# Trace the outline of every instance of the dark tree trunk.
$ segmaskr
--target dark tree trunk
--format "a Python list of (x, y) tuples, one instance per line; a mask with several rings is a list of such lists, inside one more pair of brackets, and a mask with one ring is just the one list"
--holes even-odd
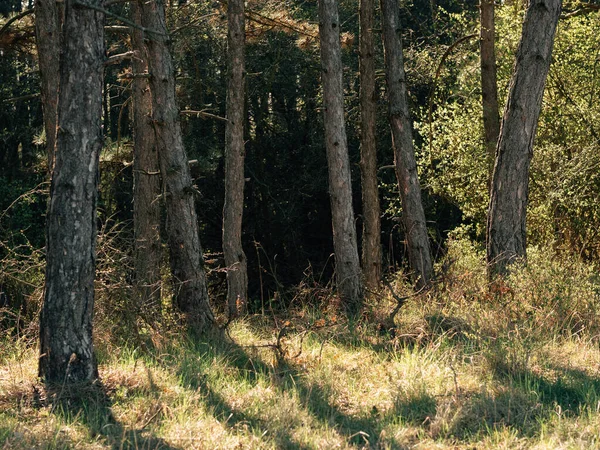
[(545, 83), (549, 69), (555, 33), (561, 10), (561, 0), (530, 0), (524, 20), (521, 41), (518, 49), (496, 153), (496, 161), (492, 180), (487, 232), (487, 258), (490, 277), (505, 274), (509, 265), (517, 259), (526, 257), (526, 211), (528, 199), (529, 166), (533, 153), (533, 145), (540, 113)]
[(176, 100), (174, 70), (168, 44), (164, 4), (161, 0), (152, 0), (143, 3), (143, 16), (144, 26), (153, 32), (147, 44), (152, 98), (152, 115), (163, 183), (167, 217), (166, 229), (168, 237), (176, 307), (185, 314), (189, 325), (197, 332), (205, 331), (214, 321), (209, 303), (202, 249), (200, 243), (197, 216), (195, 208), (195, 198), (196, 189), (193, 185), (186, 153), (183, 144), (179, 119), (179, 111)]
[(242, 247), (242, 223), (244, 204), (244, 163), (245, 155), (244, 142), (245, 94), (245, 31), (244, 0), (228, 0), (228, 79), (227, 102), (227, 118), (225, 142), (225, 200), (223, 212), (223, 247), (225, 262), (227, 267), (228, 299), (229, 317), (235, 317), (246, 310), (248, 282), (246, 257)]
[(484, 135), (485, 142), (490, 168), (493, 166), (494, 157), (500, 130), (500, 122), (499, 113), (495, 45), (495, 35), (494, 0), (480, 0), (480, 53), (481, 75), (482, 101), (483, 113)]
[[(152, 123), (152, 99), (148, 79), (142, 76), (148, 72), (148, 60), (146, 44), (144, 42), (144, 32), (134, 28), (132, 32), (132, 45), (135, 55), (131, 62), (134, 75), (132, 86), (133, 106), (134, 153), (133, 168), (133, 210), (135, 245), (134, 251), (136, 291), (144, 311), (155, 312), (160, 309), (161, 293), (161, 277), (160, 204), (158, 200), (161, 188), (158, 155)], [(138, 0), (131, 3), (133, 22), (142, 26), (142, 6)]]
[(329, 189), (332, 213), (332, 225), (336, 268), (337, 286), (341, 297), (348, 310), (353, 313), (359, 311), (363, 298), (363, 290), (358, 252), (352, 200), (351, 176), (344, 116), (344, 100), (340, 38), (340, 25), (336, 0), (319, 0), (319, 28), (322, 68), (325, 135), (329, 176)]
[(376, 118), (375, 66), (374, 61), (374, 0), (360, 0), (360, 65), (361, 145), (361, 176), (363, 219), (362, 254), (362, 267), (366, 285), (371, 288), (376, 288), (379, 284), (381, 276), (382, 264), (380, 233), (380, 206), (378, 190), (377, 169)]
[[(80, 382), (93, 380), (98, 374), (93, 352), (92, 335), (96, 233), (96, 212), (99, 154), (102, 148), (102, 89), (104, 66), (104, 15), (88, 8), (75, 6), (73, 0), (67, 0), (65, 4), (65, 17), (60, 65), (60, 96), (58, 106), (57, 152), (52, 182), (50, 207), (47, 222), (47, 260), (45, 293), (40, 325), (40, 346), (39, 375), (49, 382)], [(102, 0), (89, 0), (90, 5), (100, 7)]]
[(396, 175), (398, 180), (402, 205), (402, 218), (405, 229), (408, 250), (409, 262), (418, 286), (428, 285), (432, 276), (432, 262), (429, 242), (416, 164), (412, 132), (412, 126), (409, 113), (399, 20), (399, 10), (397, 0), (381, 0), (382, 18), (388, 100), (389, 104), (389, 119), (394, 149)]
[(56, 138), (58, 101), (60, 76), (59, 72), (61, 21), (57, 2), (53, 0), (37, 0), (35, 8), (35, 25), (41, 85), (41, 93), (47, 152), (48, 173), (52, 175)]

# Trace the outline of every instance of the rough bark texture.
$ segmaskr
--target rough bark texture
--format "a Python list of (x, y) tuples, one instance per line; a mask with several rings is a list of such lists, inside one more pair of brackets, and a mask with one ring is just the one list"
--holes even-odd
[[(160, 310), (161, 292), (161, 278), (160, 203), (158, 199), (161, 192), (160, 171), (154, 131), (152, 123), (152, 99), (147, 77), (134, 77), (132, 85), (134, 146), (133, 175), (134, 182), (133, 191), (133, 208), (135, 244), (134, 248), (135, 278), (136, 290), (139, 297), (141, 307), (146, 311), (154, 312)], [(135, 53), (132, 59), (133, 74), (144, 74), (148, 73), (147, 50), (144, 40), (144, 32), (134, 28), (132, 32), (132, 46)], [(142, 3), (134, 0), (131, 4), (133, 22), (142, 26)]]
[(362, 267), (366, 285), (371, 288), (376, 288), (379, 284), (381, 276), (382, 264), (380, 233), (380, 206), (378, 190), (377, 169), (376, 122), (375, 66), (374, 61), (374, 0), (360, 0), (360, 56), (359, 60), (360, 74), (361, 135), (361, 160), (360, 164), (361, 172), (362, 201), (363, 215), (362, 258)]
[(495, 35), (494, 0), (480, 0), (480, 54), (482, 99), (484, 132), (484, 136), (490, 167), (493, 167), (493, 163), (500, 130), (500, 122), (498, 100), (497, 75), (495, 49)]
[(362, 303), (363, 293), (352, 202), (351, 177), (344, 117), (344, 97), (342, 81), (342, 68), (340, 38), (340, 25), (336, 0), (319, 0), (319, 29), (321, 53), (324, 112), (325, 135), (329, 176), (329, 191), (331, 204), (333, 237), (336, 267), (337, 287), (345, 306), (352, 312), (357, 311)]
[(398, 180), (403, 210), (402, 220), (405, 228), (409, 262), (418, 286), (423, 286), (429, 284), (432, 274), (432, 262), (429, 241), (421, 196), (421, 190), (417, 170), (414, 149), (410, 116), (408, 106), (406, 85), (399, 20), (399, 12), (397, 0), (381, 0), (383, 34), (388, 98), (389, 104), (389, 119), (394, 149), (396, 175)]
[[(49, 382), (78, 382), (89, 381), (97, 377), (97, 369), (93, 354), (92, 335), (96, 233), (96, 211), (99, 155), (103, 139), (101, 126), (104, 49), (103, 15), (91, 9), (75, 6), (73, 0), (66, 0), (60, 66), (60, 94), (58, 109), (57, 151), (52, 182), (50, 206), (47, 221), (47, 260), (45, 294), (40, 325), (41, 354), (39, 364), (39, 375)], [(91, 5), (100, 6), (102, 0), (90, 0)]]
[(60, 33), (61, 23), (59, 11), (56, 0), (37, 0), (35, 8), (35, 21), (36, 37), (40, 75), (44, 125), (46, 138), (48, 173), (52, 174), (54, 163), (54, 157), (56, 138), (59, 85)]
[(225, 200), (223, 212), (223, 249), (227, 272), (228, 293), (227, 297), (230, 317), (235, 317), (246, 310), (248, 282), (246, 257), (242, 247), (242, 223), (244, 204), (244, 165), (245, 151), (244, 147), (245, 63), (244, 51), (245, 43), (245, 33), (244, 0), (228, 0), (228, 79), (227, 102), (227, 118), (225, 142)]
[(197, 332), (203, 332), (215, 322), (209, 304), (202, 249), (200, 243), (194, 197), (196, 190), (192, 183), (187, 156), (183, 144), (179, 119), (179, 112), (176, 100), (174, 70), (168, 46), (164, 4), (161, 0), (152, 0), (143, 3), (143, 21), (145, 27), (156, 32), (147, 42), (151, 89), (153, 122), (164, 189), (167, 219), (166, 230), (168, 237), (176, 307), (185, 314), (189, 325)]
[(561, 9), (561, 0), (530, 0), (524, 20), (521, 41), (518, 49), (500, 134), (492, 183), (487, 232), (487, 257), (490, 277), (505, 274), (509, 265), (518, 258), (526, 258), (526, 212), (528, 197), (529, 165), (533, 154), (533, 145), (540, 113), (545, 83), (549, 69), (555, 33)]

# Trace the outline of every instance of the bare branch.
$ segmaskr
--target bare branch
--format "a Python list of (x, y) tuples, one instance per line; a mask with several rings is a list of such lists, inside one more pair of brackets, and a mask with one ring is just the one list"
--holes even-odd
[(204, 118), (210, 118), (222, 121), (229, 121), (226, 118), (209, 113), (205, 111), (199, 110), (201, 111), (195, 110), (184, 110), (180, 111), (181, 116), (182, 115), (196, 115), (197, 117)]

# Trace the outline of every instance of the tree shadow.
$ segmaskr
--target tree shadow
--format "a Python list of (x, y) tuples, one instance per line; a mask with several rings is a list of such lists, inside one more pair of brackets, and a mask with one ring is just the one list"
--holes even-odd
[[(253, 384), (257, 384), (259, 380), (267, 378), (280, 393), (296, 394), (303, 408), (313, 417), (327, 428), (333, 429), (351, 445), (373, 448), (378, 446), (382, 429), (389, 420), (410, 409), (410, 405), (397, 401), (394, 407), (383, 414), (375, 409), (363, 417), (353, 415), (345, 411), (332, 400), (335, 391), (331, 383), (321, 384), (307, 383), (303, 371), (283, 358), (277, 358), (277, 363), (271, 366), (249, 352), (250, 348), (242, 346), (234, 342), (220, 343), (206, 345), (206, 341), (201, 341), (194, 346), (197, 351), (202, 347), (203, 357), (223, 357), (231, 367), (237, 370), (243, 378)], [(214, 416), (222, 423), (233, 429), (240, 424), (245, 424), (271, 436), (279, 449), (299, 449), (312, 448), (296, 441), (293, 437), (291, 427), (278, 426), (255, 414), (245, 412), (231, 406), (226, 399), (212, 388), (205, 374), (200, 372), (193, 374), (180, 364), (176, 370), (188, 388), (198, 390), (204, 394), (204, 401), (214, 412)], [(427, 415), (435, 410), (435, 403), (431, 404), (432, 398), (423, 400), (427, 405)], [(385, 441), (393, 448), (403, 448), (392, 437)], [(415, 415), (409, 417), (409, 421), (416, 422), (423, 419)], [(288, 418), (288, 422), (294, 422), (293, 418)]]
[(481, 432), (502, 427), (507, 427), (526, 437), (536, 436), (540, 433), (543, 425), (551, 416), (558, 414), (564, 417), (578, 417), (584, 413), (586, 407), (596, 408), (600, 397), (600, 378), (592, 376), (581, 370), (557, 365), (546, 366), (554, 375), (544, 376), (522, 367), (517, 368), (497, 363), (494, 367), (494, 378), (501, 384), (492, 392), (484, 392), (474, 395), (461, 411), (450, 427), (449, 434), (455, 437), (463, 439)]
[(146, 429), (147, 424), (138, 429), (133, 429), (126, 427), (116, 419), (112, 411), (112, 403), (110, 394), (102, 383), (98, 380), (91, 384), (64, 386), (45, 386), (46, 404), (51, 407), (51, 412), (67, 423), (76, 422), (87, 427), (90, 437), (94, 439), (103, 439), (112, 449), (159, 450), (178, 450), (182, 448), (173, 446)]

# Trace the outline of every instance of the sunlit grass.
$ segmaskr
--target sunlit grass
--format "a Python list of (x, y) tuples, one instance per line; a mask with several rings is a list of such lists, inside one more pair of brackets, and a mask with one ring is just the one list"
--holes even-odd
[[(600, 351), (596, 321), (597, 287), (582, 267), (570, 266), (562, 282), (556, 278), (557, 266), (534, 257), (531, 268), (511, 276), (503, 292), (490, 294), (484, 277), (477, 276), (479, 259), (470, 254), (448, 271), (445, 283), (429, 294), (411, 299), (396, 319), (394, 330), (381, 329), (376, 323), (392, 310), (392, 300), (386, 296), (370, 300), (368, 318), (351, 324), (333, 312), (305, 309), (274, 318), (253, 316), (232, 324), (228, 334), (196, 340), (173, 335), (151, 351), (99, 341), (101, 385), (81, 391), (63, 390), (46, 392), (36, 378), (37, 351), (25, 345), (14, 345), (8, 337), (3, 340), (0, 361), (0, 448), (89, 449), (127, 448), (138, 449), (291, 449), (370, 448), (393, 449), (600, 448)], [(568, 312), (577, 322), (562, 320), (556, 315), (571, 305), (580, 309)]]

